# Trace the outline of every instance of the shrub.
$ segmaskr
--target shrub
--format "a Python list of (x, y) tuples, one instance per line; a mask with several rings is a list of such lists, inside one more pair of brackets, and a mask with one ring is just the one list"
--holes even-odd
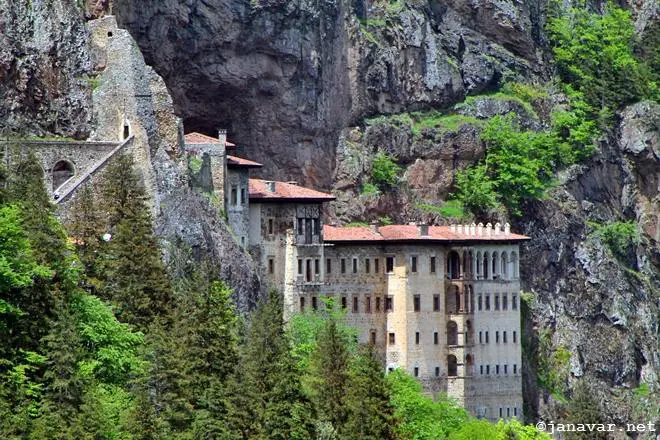
[(372, 182), (380, 188), (392, 188), (398, 181), (398, 175), (401, 169), (394, 161), (393, 157), (383, 152), (378, 152), (375, 156), (373, 161), (372, 176)]
[(626, 255), (633, 245), (638, 245), (641, 239), (639, 231), (633, 220), (626, 222), (611, 222), (604, 225), (592, 222), (587, 223), (594, 229), (593, 233), (599, 237), (607, 248), (617, 257), (622, 257)]
[(462, 201), (457, 200), (453, 199), (451, 200), (447, 200), (443, 205), (439, 206), (434, 205), (430, 204), (422, 203), (417, 204), (418, 208), (424, 211), (440, 215), (446, 218), (454, 219), (458, 220), (466, 218), (466, 215)]
[(364, 183), (361, 189), (361, 195), (370, 196), (375, 196), (379, 194), (380, 192), (378, 188), (374, 185), (370, 183)]

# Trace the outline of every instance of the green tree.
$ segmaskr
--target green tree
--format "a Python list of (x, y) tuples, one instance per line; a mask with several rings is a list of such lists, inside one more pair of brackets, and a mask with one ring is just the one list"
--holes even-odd
[(394, 408), (390, 400), (390, 390), (385, 378), (382, 362), (377, 358), (372, 346), (366, 346), (361, 349), (360, 354), (353, 359), (350, 369), (349, 383), (346, 397), (347, 421), (340, 431), (342, 438), (360, 440), (383, 440), (395, 438), (396, 421), (394, 415)]
[(374, 184), (381, 188), (381, 189), (394, 187), (398, 181), (398, 174), (400, 173), (401, 169), (394, 161), (393, 157), (383, 152), (379, 152), (373, 157), (372, 173), (371, 178)]
[[(581, 424), (586, 423), (600, 424), (607, 422), (601, 417), (602, 412), (599, 407), (594, 395), (590, 389), (587, 381), (583, 379), (577, 382), (573, 390), (573, 394), (568, 404), (565, 423)], [(569, 440), (603, 439), (607, 438), (607, 433), (601, 432), (567, 432), (566, 435)]]

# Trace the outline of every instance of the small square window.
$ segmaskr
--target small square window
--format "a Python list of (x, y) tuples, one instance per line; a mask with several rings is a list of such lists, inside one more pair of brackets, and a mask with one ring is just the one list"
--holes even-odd
[(417, 312), (419, 312), (421, 308), (421, 306), (420, 301), (421, 303), (420, 295), (414, 295), (413, 298), (414, 311)]
[(440, 367), (437, 367), (436, 365), (435, 370), (435, 377), (439, 377), (440, 375)]
[(418, 367), (414, 367), (414, 377), (419, 377), (419, 369)]
[(394, 345), (395, 343), (395, 333), (389, 333), (388, 336), (388, 340), (390, 345)]
[(269, 258), (268, 261), (268, 270), (270, 274), (274, 274), (274, 260), (273, 258)]

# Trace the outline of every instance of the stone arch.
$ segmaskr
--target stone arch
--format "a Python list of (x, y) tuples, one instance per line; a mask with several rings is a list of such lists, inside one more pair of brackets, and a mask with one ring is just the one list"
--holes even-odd
[(461, 270), (461, 257), (457, 251), (453, 250), (449, 252), (447, 259), (447, 274), (450, 279), (459, 279)]
[(458, 365), (456, 356), (455, 356), (451, 354), (447, 356), (447, 366), (448, 376), (451, 377), (456, 377), (458, 372)]
[(448, 289), (445, 298), (445, 309), (447, 313), (456, 313), (459, 311), (460, 303), (460, 291), (459, 286), (452, 284)]
[(500, 272), (502, 280), (503, 279), (508, 279), (509, 272), (508, 267), (508, 260), (506, 252), (502, 252), (501, 255), (501, 268)]
[(474, 373), (474, 360), (471, 354), (467, 354), (465, 359), (466, 365), (466, 375), (471, 377)]
[(75, 175), (75, 169), (73, 165), (70, 161), (62, 159), (57, 161), (53, 166), (51, 170), (52, 184), (52, 189), (54, 193), (65, 183)]
[(458, 345), (458, 326), (456, 322), (451, 320), (447, 322), (447, 345)]

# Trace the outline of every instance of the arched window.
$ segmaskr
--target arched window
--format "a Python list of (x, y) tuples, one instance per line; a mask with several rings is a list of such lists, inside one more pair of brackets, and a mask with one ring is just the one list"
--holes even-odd
[(492, 275), (494, 279), (498, 273), (499, 266), (498, 265), (498, 254), (495, 252), (493, 252), (492, 255)]
[(472, 285), (470, 285), (468, 286), (469, 292), (469, 311), (472, 313), (474, 313), (475, 307), (475, 301), (474, 294), (474, 290)]
[(61, 160), (56, 162), (52, 169), (52, 188), (54, 192), (63, 185), (67, 181), (74, 176), (74, 169), (73, 165), (69, 162), (65, 160)]
[(469, 251), (468, 254), (468, 260), (469, 276), (472, 280), (474, 277), (474, 257), (472, 251)]
[(455, 321), (449, 321), (447, 324), (447, 345), (458, 345), (458, 327)]
[(452, 355), (448, 355), (447, 358), (447, 366), (448, 376), (451, 377), (456, 377), (457, 375), (457, 360), (456, 356)]
[(448, 256), (447, 263), (447, 273), (450, 279), (459, 279), (460, 277), (461, 263), (459, 254), (455, 251), (451, 251)]
[(477, 252), (476, 271), (477, 278), (479, 278), (482, 274), (482, 257), (481, 252)]
[(474, 368), (474, 363), (473, 358), (471, 354), (467, 354), (469, 355), (466, 355), (466, 375), (469, 376), (475, 375), (473, 370)]
[(518, 277), (518, 261), (516, 252), (511, 252), (510, 261), (511, 269), (510, 273), (511, 273), (512, 278), (517, 279)]
[(483, 271), (484, 269), (483, 275), (483, 279), (488, 279), (490, 270), (489, 269), (489, 254), (488, 252), (484, 252), (483, 261)]
[(506, 252), (502, 252), (501, 257), (501, 277), (504, 279), (508, 279), (508, 269), (507, 262), (508, 264), (507, 256)]
[(466, 330), (465, 332), (466, 344), (472, 344), (473, 342), (473, 336), (474, 330), (473, 328), (470, 320), (466, 320)]

